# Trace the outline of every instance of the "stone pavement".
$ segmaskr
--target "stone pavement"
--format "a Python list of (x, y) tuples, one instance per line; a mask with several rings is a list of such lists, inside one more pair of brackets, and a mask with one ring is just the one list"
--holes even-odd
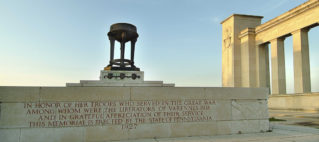
[(170, 138), (148, 139), (138, 140), (120, 141), (121, 142), (248, 142), (246, 141), (253, 142), (319, 142), (319, 129), (315, 128), (300, 126), (285, 125), (279, 124), (271, 123), (271, 126), (272, 132), (259, 133), (249, 134), (239, 134), (231, 135), (209, 136), (188, 137), (176, 138)]
[(272, 123), (278, 124), (293, 125), (306, 126), (310, 127), (317, 128), (319, 129), (319, 111), (311, 111), (285, 110), (271, 110), (270, 108), (269, 112), (269, 116), (278, 119), (286, 120), (284, 121), (276, 121)]

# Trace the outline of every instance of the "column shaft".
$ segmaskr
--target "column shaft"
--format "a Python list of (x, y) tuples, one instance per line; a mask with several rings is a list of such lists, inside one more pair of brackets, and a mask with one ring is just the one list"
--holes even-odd
[(272, 74), (272, 94), (286, 94), (286, 84), (285, 65), (284, 46), (284, 39), (278, 38), (271, 41), (271, 56)]
[(241, 87), (257, 87), (256, 76), (256, 53), (255, 34), (255, 29), (253, 28), (247, 28), (241, 32), (241, 36), (239, 37), (241, 41)]
[(309, 53), (308, 34), (308, 30), (301, 29), (293, 33), (293, 41), (294, 69), (294, 85), (295, 93), (302, 93), (311, 92), (311, 87), (310, 72)]
[(110, 37), (109, 36), (110, 44), (110, 62), (111, 66), (114, 59), (114, 47), (115, 39), (114, 39)]
[(268, 44), (261, 44), (263, 45), (258, 45), (256, 49), (257, 59), (256, 63), (257, 83), (257, 87), (265, 87), (270, 89), (270, 81), (269, 64), (269, 57)]
[(121, 58), (120, 56), (121, 60), (121, 64), (120, 62), (121, 65), (119, 66), (123, 67), (125, 66), (124, 63), (124, 59), (125, 47), (125, 43), (123, 40), (121, 43)]
[(134, 58), (135, 46), (136, 40), (132, 40), (131, 43), (131, 61), (132, 61), (131, 65), (134, 65)]

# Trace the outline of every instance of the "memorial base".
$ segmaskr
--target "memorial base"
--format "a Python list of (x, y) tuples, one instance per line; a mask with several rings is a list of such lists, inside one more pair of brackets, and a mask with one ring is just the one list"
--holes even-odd
[(83, 87), (88, 86), (86, 87), (93, 86), (139, 86), (168, 87), (172, 87), (176, 85), (172, 84), (164, 84), (163, 81), (144, 81), (144, 72), (142, 71), (120, 71), (106, 70), (102, 70), (100, 73), (100, 80), (81, 80), (80, 83), (67, 83), (66, 86), (69, 87)]
[(235, 134), (265, 132), (269, 130), (268, 112), (267, 105), (268, 89), (254, 88), (208, 88), (198, 87), (194, 88), (190, 87), (0, 87), (0, 137), (3, 142), (11, 141), (42, 142), (68, 142), (75, 141), (96, 142), (118, 140), (125, 140), (149, 138), (167, 138), (197, 136), (205, 136)]

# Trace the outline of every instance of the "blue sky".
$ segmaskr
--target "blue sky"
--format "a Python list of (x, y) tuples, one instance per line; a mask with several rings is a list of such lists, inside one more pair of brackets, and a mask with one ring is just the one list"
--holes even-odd
[[(99, 72), (108, 64), (109, 56), (109, 44), (107, 33), (111, 24), (121, 22), (131, 23), (137, 26), (139, 37), (136, 46), (136, 65), (144, 71), (146, 80), (162, 80), (169, 83), (174, 83), (178, 86), (221, 86), (221, 21), (234, 13), (264, 16), (263, 23), (301, 4), (307, 0), (270, 0), (266, 1), (258, 0), (226, 0), (222, 1), (212, 0), (20, 0), (0, 0), (0, 86), (64, 86), (66, 82), (79, 82), (79, 80), (98, 80)], [(319, 91), (319, 77), (315, 72), (319, 72), (318, 53), (319, 42), (315, 40), (319, 33), (318, 26), (309, 32), (312, 87), (314, 91)], [(293, 83), (292, 48), (292, 40), (288, 38), (285, 43), (287, 74), (287, 89), (293, 90)]]

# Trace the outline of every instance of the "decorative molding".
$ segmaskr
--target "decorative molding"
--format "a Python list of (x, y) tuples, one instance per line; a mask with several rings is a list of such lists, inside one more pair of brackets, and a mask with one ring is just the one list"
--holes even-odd
[(247, 28), (241, 31), (239, 36), (237, 37), (241, 38), (249, 35), (255, 35), (256, 33), (255, 32), (255, 28)]
[(310, 0), (295, 8), (290, 10), (287, 12), (267, 22), (256, 27), (256, 34), (257, 34), (273, 27), (279, 24), (288, 20), (293, 17), (298, 15), (306, 11), (316, 7), (319, 6), (319, 0)]
[(258, 18), (262, 19), (264, 17), (262, 16), (249, 15), (241, 14), (233, 14), (227, 18), (220, 23), (221, 24), (222, 24), (226, 21), (232, 17), (238, 16), (245, 17), (251, 17)]

